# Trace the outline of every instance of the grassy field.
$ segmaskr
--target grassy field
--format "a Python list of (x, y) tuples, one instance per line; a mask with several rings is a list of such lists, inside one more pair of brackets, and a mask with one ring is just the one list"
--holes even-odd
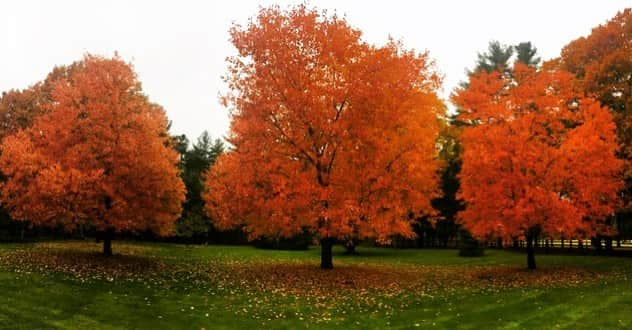
[(114, 251), (119, 254), (109, 259), (98, 255), (100, 246), (90, 242), (53, 242), (22, 245), (0, 245), (0, 328), (74, 328), (93, 329), (144, 328), (148, 329), (311, 328), (539, 328), (631, 328), (632, 322), (632, 259), (605, 257), (536, 255), (539, 269), (535, 272), (524, 271), (525, 256), (519, 253), (491, 250), (483, 258), (460, 258), (455, 250), (406, 250), (360, 247), (358, 256), (344, 256), (341, 250), (335, 250), (333, 271), (318, 270), (319, 251), (316, 247), (308, 251), (275, 251), (233, 246), (194, 246), (115, 242)]

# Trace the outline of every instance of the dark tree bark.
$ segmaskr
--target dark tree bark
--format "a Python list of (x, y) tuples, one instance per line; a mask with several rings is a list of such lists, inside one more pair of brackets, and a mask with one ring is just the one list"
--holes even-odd
[(107, 256), (111, 256), (113, 255), (112, 250), (112, 241), (114, 234), (112, 230), (108, 230), (104, 232), (103, 237), (103, 254)]
[(591, 240), (591, 244), (599, 254), (602, 250), (602, 241), (601, 237), (597, 236), (598, 237), (592, 237)]
[(612, 237), (607, 237), (604, 239), (605, 243), (605, 248), (606, 252), (610, 254), (611, 253), (613, 252), (613, 241)]
[(536, 270), (536, 265), (535, 261), (534, 250), (533, 242), (534, 238), (532, 234), (530, 233), (526, 236), (527, 242), (527, 259), (528, 269), (532, 270)]
[(345, 249), (345, 254), (352, 255), (356, 255), (358, 254), (356, 250), (356, 244), (355, 240), (351, 239), (347, 241), (346, 241), (344, 245)]
[(335, 241), (331, 238), (324, 238), (320, 240), (321, 250), (321, 266), (320, 264), (321, 269), (333, 269), (332, 253), (333, 243)]
[[(113, 238), (114, 234), (114, 230), (111, 228), (107, 228), (103, 234), (103, 254), (107, 256), (111, 256), (113, 255), (112, 251), (111, 242)], [(105, 196), (105, 206), (106, 210), (110, 210), (112, 206), (112, 198), (109, 196)]]

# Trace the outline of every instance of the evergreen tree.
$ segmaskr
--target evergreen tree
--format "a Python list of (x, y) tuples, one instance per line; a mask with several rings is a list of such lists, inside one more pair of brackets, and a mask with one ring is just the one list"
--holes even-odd
[(444, 163), (440, 176), (441, 180), (440, 185), (442, 192), (441, 197), (433, 200), (433, 206), (439, 213), (442, 220), (436, 223), (435, 227), (437, 238), (442, 245), (447, 245), (448, 241), (458, 236), (458, 226), (455, 220), (455, 216), (457, 212), (463, 209), (463, 204), (457, 197), (457, 192), (459, 188), (459, 181), (457, 176), (460, 170), (461, 162), (460, 158), (461, 148), (459, 139), (460, 133), (459, 123), (456, 115), (452, 115), (447, 120), (440, 133), (438, 142), (440, 146), (439, 153), (439, 157)]
[(181, 134), (183, 135), (178, 135), (172, 136), (172, 140), (173, 148), (178, 152), (179, 156), (179, 167), (182, 169), (184, 165), (184, 162), (187, 151), (190, 143), (188, 139), (185, 134)]
[(502, 44), (498, 41), (490, 41), (487, 52), (482, 53), (478, 53), (478, 57), (475, 68), (470, 74), (482, 71), (489, 72), (497, 70), (505, 70), (509, 69), (510, 65), (509, 61), (513, 55), (514, 47)]
[(541, 63), (541, 58), (536, 56), (537, 52), (537, 48), (530, 42), (522, 42), (515, 46), (514, 47), (516, 54), (516, 61), (532, 67), (536, 67)]
[[(219, 139), (212, 140), (208, 132), (204, 131), (190, 149), (188, 146), (188, 140), (178, 137), (176, 140), (183, 143), (175, 145), (176, 149), (181, 152), (182, 158), (182, 176), (187, 190), (186, 194), (187, 198), (183, 208), (183, 212), (181, 217), (176, 224), (176, 234), (181, 237), (190, 238), (199, 237), (206, 237), (212, 228), (211, 220), (204, 214), (204, 202), (201, 196), (203, 188), (202, 175), (215, 161), (219, 155), (223, 153), (225, 149), (224, 143)], [(182, 148), (183, 145), (187, 147)]]

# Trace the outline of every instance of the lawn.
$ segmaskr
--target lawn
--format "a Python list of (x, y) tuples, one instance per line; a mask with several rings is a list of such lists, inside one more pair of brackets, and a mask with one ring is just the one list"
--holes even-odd
[(0, 245), (0, 328), (144, 328), (148, 329), (317, 328), (572, 328), (632, 328), (632, 259), (605, 257), (536, 255), (539, 269), (535, 272), (524, 271), (525, 255), (513, 252), (490, 250), (482, 258), (462, 258), (453, 250), (407, 250), (359, 247), (359, 256), (344, 256), (341, 249), (335, 250), (333, 271), (318, 270), (319, 252), (317, 246), (307, 251), (283, 251), (261, 250), (246, 246), (198, 246), (121, 242), (114, 243), (115, 257), (108, 258), (98, 255), (100, 246), (91, 242), (52, 242), (48, 243)]

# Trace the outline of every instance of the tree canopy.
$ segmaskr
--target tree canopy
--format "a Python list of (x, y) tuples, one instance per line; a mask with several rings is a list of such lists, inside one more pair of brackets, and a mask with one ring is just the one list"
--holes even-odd
[(533, 67), (537, 67), (541, 62), (541, 58), (536, 56), (537, 54), (537, 48), (530, 42), (522, 42), (514, 46), (516, 53), (516, 61), (525, 65)]
[(433, 214), (430, 200), (438, 194), (435, 141), (439, 130), (437, 116), (445, 109), (436, 93), (440, 81), (427, 54), (406, 50), (399, 42), (391, 41), (381, 48), (361, 41), (361, 32), (348, 25), (345, 19), (300, 5), (284, 11), (276, 7), (265, 8), (246, 26), (234, 26), (231, 30), (232, 41), (240, 55), (229, 59), (230, 67), (227, 79), (231, 92), (223, 98), (231, 110), (232, 123), (229, 139), (233, 149), (220, 157), (207, 178), (206, 206), (210, 215), (220, 228), (243, 227), (251, 237), (288, 237), (308, 229), (319, 237), (323, 248), (321, 267), (331, 268), (331, 245), (335, 239), (373, 237), (386, 243), (392, 235), (412, 236), (412, 214)]
[(111, 59), (88, 55), (76, 63), (66, 79), (61, 79), (53, 84), (49, 102), (42, 104), (45, 113), (35, 118), (31, 126), (6, 137), (3, 141), (0, 168), (7, 178), (0, 191), (1, 199), (15, 220), (26, 221), (38, 226), (61, 227), (70, 232), (81, 226), (88, 226), (105, 234), (104, 252), (111, 254), (109, 243), (112, 233), (122, 231), (152, 231), (160, 235), (167, 235), (172, 231), (174, 221), (178, 218), (184, 198), (184, 186), (178, 172), (176, 152), (170, 147), (165, 113), (161, 107), (148, 101), (131, 67), (117, 57)]
[(562, 49), (561, 56), (559, 60), (561, 67), (575, 75), (580, 86), (587, 93), (593, 95), (612, 110), (617, 124), (617, 135), (622, 146), (619, 152), (619, 157), (625, 161), (625, 175), (627, 186), (623, 196), (627, 211), (632, 213), (632, 52), (632, 8), (626, 8), (606, 23), (594, 28), (589, 36), (579, 38), (571, 42)]
[[(571, 74), (558, 70), (539, 70), (517, 63), (508, 75), (498, 72), (481, 72), (470, 77), (469, 87), (456, 91), (452, 100), (462, 108), (461, 118), (470, 122), (464, 129), (462, 136), (463, 148), (460, 195), (466, 203), (466, 209), (459, 214), (460, 221), (478, 238), (502, 237), (510, 239), (526, 238), (530, 245), (534, 235), (540, 233), (549, 237), (561, 237), (575, 234), (589, 235), (597, 231), (608, 216), (612, 215), (618, 203), (617, 191), (621, 186), (621, 161), (614, 156), (617, 146), (614, 123), (609, 112), (593, 99), (587, 98), (573, 88), (573, 78)], [(529, 268), (535, 268), (535, 261), (529, 258)]]
[(181, 216), (176, 223), (176, 235), (183, 237), (192, 238), (205, 236), (207, 239), (209, 233), (213, 228), (212, 222), (207, 216), (204, 210), (204, 202), (202, 195), (204, 190), (203, 179), (203, 174), (214, 164), (216, 160), (225, 150), (225, 146), (221, 139), (212, 140), (208, 132), (204, 131), (197, 139), (190, 148), (188, 139), (183, 135), (174, 136), (176, 142), (174, 146), (180, 154), (182, 177), (186, 187), (186, 201), (183, 205), (183, 211)]

